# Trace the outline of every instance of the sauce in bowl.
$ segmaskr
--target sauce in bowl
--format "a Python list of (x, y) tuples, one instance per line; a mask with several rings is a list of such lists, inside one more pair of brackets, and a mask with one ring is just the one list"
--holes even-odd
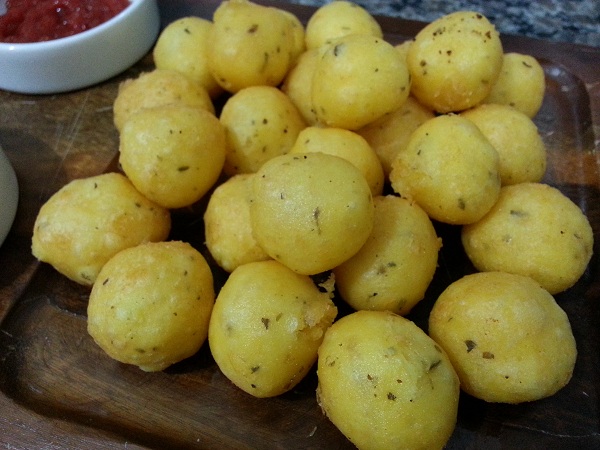
[(105, 22), (118, 14), (130, 4), (129, 0), (6, 0), (6, 13), (0, 17), (0, 42), (21, 43), (41, 42), (66, 37), (88, 30)]

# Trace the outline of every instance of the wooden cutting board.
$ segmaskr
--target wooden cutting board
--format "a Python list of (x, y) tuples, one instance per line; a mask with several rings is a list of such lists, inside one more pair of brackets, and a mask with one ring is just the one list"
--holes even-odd
[[(0, 142), (12, 163), (19, 179), (21, 195), (16, 221), (0, 253), (0, 444), (14, 448), (324, 448), (353, 448), (350, 444), (320, 412), (313, 397), (317, 379), (313, 371), (293, 392), (274, 399), (254, 399), (232, 386), (216, 367), (207, 349), (162, 373), (151, 374), (111, 361), (95, 346), (85, 331), (85, 312), (88, 290), (64, 279), (50, 267), (36, 262), (30, 252), (32, 229), (37, 212), (45, 200), (68, 181), (114, 169), (119, 137), (112, 123), (112, 105), (120, 82), (153, 67), (150, 54), (123, 74), (99, 85), (73, 93), (43, 96), (29, 96), (0, 91)], [(568, 386), (549, 399), (518, 406), (487, 404), (463, 395), (461, 399), (457, 429), (447, 448), (594, 448), (600, 447), (600, 350), (600, 274), (597, 255), (580, 283), (556, 298), (569, 315), (580, 352), (574, 376)], [(600, 243), (600, 49), (503, 35), (505, 50), (531, 54), (541, 60), (547, 75), (547, 96), (536, 122), (548, 148), (549, 168), (544, 181), (557, 187), (582, 207), (593, 225), (596, 241)], [(422, 326), (437, 292), (470, 268), (458, 244), (456, 228), (440, 227), (444, 243), (439, 271), (427, 297), (410, 317)], [(159, 1), (164, 24), (189, 14), (209, 18), (219, 2), (214, 0)], [(423, 23), (379, 17), (387, 39), (396, 44), (415, 35)], [(202, 228), (191, 225), (201, 212), (175, 215), (174, 236), (202, 246)], [(306, 20), (314, 9), (273, 2)]]

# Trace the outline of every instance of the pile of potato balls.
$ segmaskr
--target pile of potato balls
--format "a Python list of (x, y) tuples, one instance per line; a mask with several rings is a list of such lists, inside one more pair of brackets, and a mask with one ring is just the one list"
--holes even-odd
[[(210, 20), (186, 16), (164, 28), (153, 51), (156, 69), (122, 83), (114, 103), (114, 123), (120, 134), (119, 163), (123, 171), (73, 181), (54, 194), (40, 210), (33, 234), (32, 253), (75, 282), (90, 286), (88, 332), (111, 358), (155, 372), (194, 354), (207, 341), (217, 366), (234, 385), (256, 397), (276, 396), (290, 390), (317, 364), (317, 400), (325, 415), (359, 448), (443, 448), (455, 428), (460, 389), (487, 402), (522, 403), (553, 395), (570, 381), (577, 353), (569, 320), (552, 296), (573, 286), (584, 272), (592, 256), (593, 232), (582, 210), (558, 190), (541, 182), (546, 170), (546, 150), (533, 119), (542, 104), (545, 85), (543, 67), (530, 55), (504, 52), (498, 32), (483, 14), (460, 10), (428, 24), (413, 39), (395, 46), (387, 42), (377, 21), (364, 9), (348, 1), (334, 1), (319, 8), (305, 25), (287, 11), (242, 0), (223, 1)], [(448, 286), (432, 307), (427, 334), (405, 317), (424, 296), (437, 269), (441, 239), (436, 233), (435, 222), (460, 227), (463, 247), (476, 270)], [(216, 293), (211, 268), (201, 253), (188, 243), (170, 240), (171, 211), (189, 207), (207, 199), (203, 216), (206, 246), (215, 262), (230, 276)], [(338, 318), (338, 301), (345, 301), (355, 312)]]

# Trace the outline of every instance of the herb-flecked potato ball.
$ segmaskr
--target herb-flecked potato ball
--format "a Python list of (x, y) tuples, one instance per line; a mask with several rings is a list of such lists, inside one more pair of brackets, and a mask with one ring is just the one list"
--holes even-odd
[(311, 99), (312, 83), (313, 75), (318, 61), (322, 54), (322, 48), (315, 48), (306, 51), (299, 56), (296, 62), (286, 76), (280, 89), (287, 95), (294, 104), (302, 116), (307, 125), (315, 125), (318, 123)]
[(365, 139), (358, 134), (349, 130), (338, 128), (312, 126), (306, 128), (299, 133), (290, 153), (298, 153), (321, 152), (340, 157), (349, 161), (362, 172), (370, 187), (373, 197), (382, 194), (385, 179), (381, 163), (377, 155)]
[(168, 69), (155, 69), (149, 72), (144, 72), (134, 79), (129, 79), (120, 84), (117, 96), (113, 104), (113, 116), (115, 127), (120, 131), (129, 117), (145, 109), (174, 104), (179, 104), (203, 109), (214, 114), (214, 106), (207, 90), (198, 82), (179, 72)]
[(319, 125), (356, 130), (398, 108), (406, 101), (410, 91), (410, 78), (406, 63), (397, 50), (382, 38), (356, 34), (343, 37), (330, 43), (315, 66), (312, 82), (311, 99)]
[(121, 362), (138, 366), (145, 371), (161, 371), (171, 365), (195, 354), (207, 339), (209, 321), (215, 298), (212, 273), (203, 255), (187, 243), (175, 241), (143, 244), (121, 251), (106, 263), (93, 286), (88, 305), (88, 331), (98, 345), (111, 357)]
[(429, 317), (429, 334), (447, 353), (458, 374), (463, 390), (473, 396), (489, 402), (518, 403), (538, 400), (552, 395), (567, 384), (572, 376), (577, 354), (576, 345), (567, 316), (550, 294), (531, 278), (503, 272), (482, 272), (463, 277), (449, 286), (438, 298)]
[(208, 249), (217, 264), (227, 272), (232, 272), (236, 267), (251, 262), (269, 259), (269, 257), (254, 239), (250, 218), (250, 194), (252, 190), (253, 174), (238, 174), (228, 179), (217, 187), (211, 195), (204, 214), (205, 241)]
[(396, 196), (389, 196), (374, 197), (375, 215), (373, 230), (367, 241), (355, 255), (334, 269), (336, 285), (341, 297), (356, 310), (387, 310), (404, 316), (423, 298), (437, 268), (438, 254), (441, 244), (431, 221), (427, 215), (417, 204)]
[(395, 45), (396, 50), (397, 50), (403, 59), (405, 60), (407, 59), (408, 51), (413, 41), (411, 38), (400, 43)]
[(225, 132), (219, 120), (213, 114), (201, 109), (179, 105), (161, 107), (146, 109), (131, 117), (124, 125), (120, 134), (119, 159), (122, 169), (138, 190), (150, 199), (166, 208), (174, 209), (191, 205), (203, 197), (215, 183), (220, 175), (225, 161)]
[(547, 165), (546, 148), (544, 143), (533, 120), (520, 111), (508, 105), (494, 104), (482, 104), (461, 113), (462, 116), (474, 122), (497, 151), (499, 156), (499, 171), (502, 185), (515, 184), (525, 182), (540, 182), (545, 174)]
[(212, 354), (217, 364), (226, 377), (242, 390), (256, 397), (273, 397), (287, 392), (299, 383), (315, 363), (318, 349), (326, 330), (335, 319), (337, 312), (328, 292), (321, 292), (309, 277), (297, 274), (275, 260), (244, 264), (234, 270), (218, 294), (210, 321), (209, 332), (209, 343)]
[(251, 223), (255, 239), (268, 255), (300, 274), (314, 275), (334, 268), (355, 254), (366, 241), (373, 227), (374, 210), (372, 196), (368, 183), (360, 171), (348, 161), (336, 156), (320, 153), (288, 154), (271, 159), (255, 174), (250, 207)]
[(224, 168), (225, 173), (229, 175), (240, 173), (255, 173), (267, 160), (290, 151), (300, 131), (306, 127), (304, 119), (292, 101), (287, 95), (277, 88), (269, 86), (252, 86), (241, 90), (231, 96), (224, 105), (220, 117), (220, 121), (226, 132), (226, 158)]
[(459, 395), (459, 380), (444, 350), (410, 320), (387, 311), (358, 311), (340, 319), (328, 329), (318, 354), (318, 377), (317, 400), (326, 415), (339, 430), (359, 449), (442, 449), (452, 434), (456, 424)]
[(392, 165), (390, 180), (394, 191), (402, 196), (416, 201), (428, 214), (431, 218), (441, 222), (459, 225), (476, 222), (486, 214), (497, 200), (501, 184), (499, 173), (499, 156), (496, 150), (474, 123), (459, 115), (448, 114), (438, 116), (425, 122), (412, 133), (405, 149), (398, 153)]
[(277, 8), (264, 6), (245, 0), (228, 0), (221, 3), (213, 14), (213, 26), (209, 35), (208, 54), (210, 71), (218, 83), (227, 91), (233, 93), (246, 87), (259, 85), (278, 86), (284, 78), (298, 54), (297, 27), (288, 15)]
[(421, 125), (435, 116), (432, 110), (419, 103), (413, 96), (409, 96), (403, 105), (399, 108), (389, 113), (359, 129), (357, 133), (364, 137), (378, 156), (384, 171), (385, 177), (389, 177), (392, 164), (397, 154), (401, 152), (405, 148), (412, 133)]
[(519, 53), (512, 52), (504, 54), (501, 71), (488, 96), (484, 99), (483, 103), (492, 103), (508, 105), (517, 109), (531, 118), (535, 117), (542, 105), (546, 87), (544, 70), (538, 60), (532, 56)]
[(335, 39), (354, 34), (362, 34), (382, 38), (383, 34), (380, 25), (368, 11), (354, 2), (337, 0), (326, 4), (320, 7), (312, 14), (307, 23), (305, 33), (306, 45), (307, 49), (317, 48), (330, 43)]
[(411, 93), (422, 103), (440, 113), (457, 112), (473, 107), (485, 99), (489, 94), (500, 73), (503, 60), (503, 49), (498, 32), (485, 16), (473, 11), (458, 11), (441, 17), (426, 25), (415, 37), (408, 50), (407, 64), (412, 77)]
[(161, 31), (153, 50), (153, 58), (156, 68), (161, 69), (176, 70), (195, 80), (206, 89), (211, 98), (215, 98), (223, 91), (210, 72), (208, 56), (208, 36), (213, 25), (211, 21), (203, 18), (190, 16), (177, 19), (170, 23)]
[(479, 271), (502, 271), (531, 277), (552, 295), (565, 290), (575, 284), (584, 273), (593, 253), (593, 231), (587, 218), (579, 207), (557, 189), (542, 183), (520, 183), (520, 184), (502, 187), (498, 201), (493, 208), (479, 221), (462, 228), (462, 242), (468, 256)]
[(118, 173), (109, 173), (71, 181), (50, 197), (41, 208), (35, 221), (32, 240), (32, 253), (37, 258), (52, 265), (59, 273), (80, 284), (90, 286), (94, 283), (99, 271), (110, 258), (123, 249), (150, 241), (161, 241), (167, 238), (171, 225), (171, 218), (168, 210), (149, 200), (137, 191), (126, 177)]
[(303, 24), (300, 20), (295, 14), (283, 9), (277, 9), (280, 13), (284, 15), (289, 22), (291, 30), (293, 43), (292, 48), (292, 52), (291, 63), (290, 67), (294, 65), (298, 58), (306, 51), (305, 32), (305, 28)]

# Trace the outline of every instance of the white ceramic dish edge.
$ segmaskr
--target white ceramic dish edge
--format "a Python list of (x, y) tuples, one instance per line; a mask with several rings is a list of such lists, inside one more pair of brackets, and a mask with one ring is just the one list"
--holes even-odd
[(8, 158), (0, 146), (0, 246), (2, 245), (13, 224), (18, 206), (19, 191), (17, 179), (15, 172)]
[(40, 43), (12, 44), (0, 42), (0, 60), (4, 60), (0, 67), (0, 89), (21, 93), (34, 94), (50, 94), (76, 90), (96, 84), (120, 73), (142, 58), (151, 48), (158, 34), (160, 26), (160, 17), (156, 0), (131, 0), (132, 4), (115, 17), (96, 27), (73, 36)]

